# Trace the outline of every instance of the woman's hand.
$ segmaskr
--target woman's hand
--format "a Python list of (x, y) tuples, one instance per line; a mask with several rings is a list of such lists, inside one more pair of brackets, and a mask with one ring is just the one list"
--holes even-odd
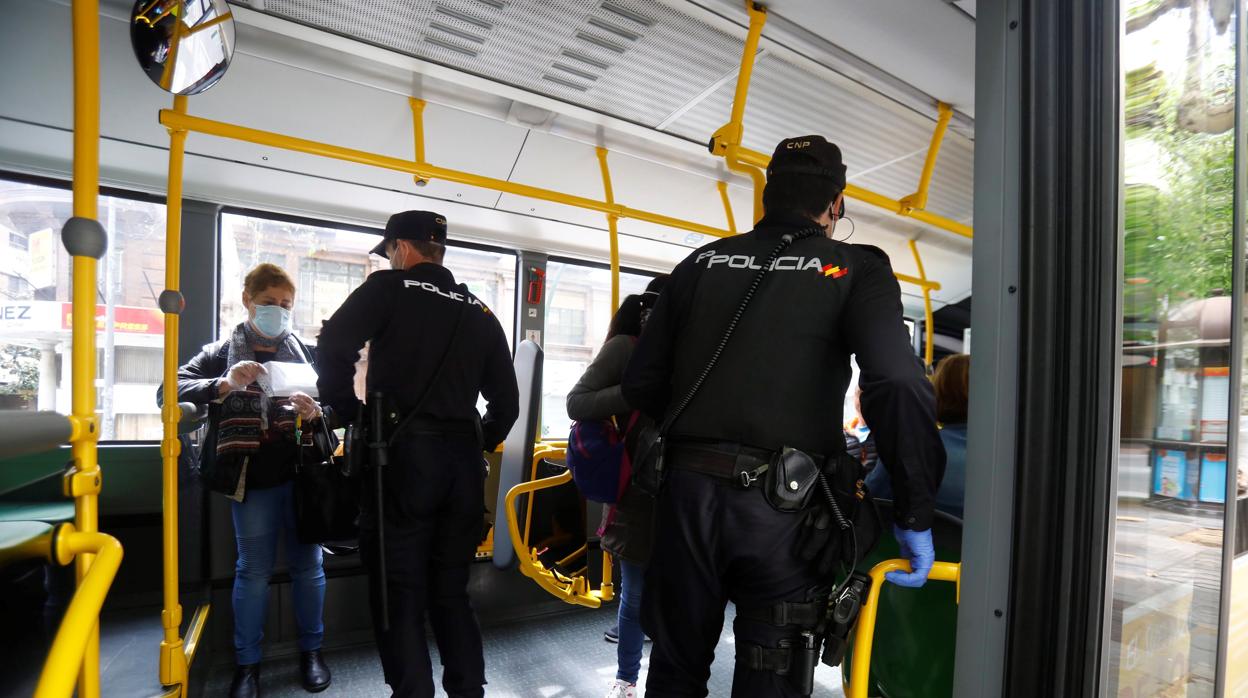
[(223, 396), (234, 390), (240, 390), (251, 384), (261, 375), (266, 374), (266, 369), (260, 364), (254, 361), (240, 361), (231, 368), (227, 374), (226, 380), (221, 383), (219, 389), (221, 395)]
[(300, 392), (294, 392), (289, 399), (291, 405), (304, 422), (312, 421), (318, 419), (322, 416), (322, 411), (316, 400), (304, 393)]

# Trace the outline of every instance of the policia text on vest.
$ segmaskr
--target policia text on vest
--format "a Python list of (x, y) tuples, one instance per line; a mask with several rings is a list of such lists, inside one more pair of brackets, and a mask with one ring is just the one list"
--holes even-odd
[[(482, 450), (493, 450), (503, 440), (519, 414), (518, 393), (508, 342), (496, 316), (440, 263), (446, 239), (446, 219), (432, 212), (410, 211), (390, 217), (383, 240), (372, 252), (390, 258), (392, 270), (374, 272), (324, 325), (318, 347), (322, 368), (318, 385), (322, 399), (348, 415), (363, 414), (352, 386), (359, 349), (369, 342), (367, 386), (370, 402), (380, 401), (380, 425), (373, 425), (368, 439), (384, 448), (387, 464), (380, 470), (378, 490), (362, 498), (361, 551), (370, 574), (370, 602), (385, 679), (398, 698), (434, 696), (434, 684), (425, 631), (426, 616), (434, 629), (443, 664), (443, 685), (452, 696), (482, 696), (485, 680), (482, 640), (467, 594), (469, 567), (481, 537), (485, 478)], [(483, 418), (476, 410), (478, 395), (486, 397), (487, 411)]]

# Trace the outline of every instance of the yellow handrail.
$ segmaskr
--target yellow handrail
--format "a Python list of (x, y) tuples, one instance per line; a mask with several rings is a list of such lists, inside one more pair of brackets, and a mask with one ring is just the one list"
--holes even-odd
[[(519, 496), (558, 486), (570, 482), (573, 476), (569, 470), (558, 475), (519, 484), (509, 490), (505, 497), (505, 509), (512, 546), (516, 552), (521, 572), (553, 595), (568, 603), (599, 609), (603, 601), (610, 601), (613, 593), (609, 576), (604, 574), (603, 588), (599, 590), (590, 590), (587, 576), (568, 577), (545, 567), (525, 541), (525, 535), (520, 532), (514, 503)], [(565, 448), (538, 448), (534, 454), (534, 464), (544, 458), (559, 458), (566, 455)]]
[[(75, 528), (85, 536), (96, 535), (98, 530), (98, 496), (101, 486), (101, 475), (98, 463), (98, 427), (95, 383), (97, 363), (95, 319), (98, 259), (76, 245), (78, 253), (72, 257), (72, 320), (71, 324), (72, 418), (79, 426), (71, 442), (72, 465), (63, 482), (65, 494), (75, 499)], [(95, 222), (98, 216), (99, 149), (99, 75), (100, 55), (99, 32), (100, 19), (97, 0), (72, 0), (74, 118), (73, 147), (73, 216)], [(79, 676), (78, 692), (79, 698), (99, 698), (99, 643), (98, 618), (85, 618), (80, 612), (72, 617), (80, 626), (71, 631), (84, 634), (80, 671), (73, 672), (60, 663), (61, 676)], [(85, 588), (94, 557), (87, 546), (76, 559), (76, 576), (80, 592)], [(72, 625), (68, 614), (60, 627)]]
[[(607, 214), (609, 237), (611, 282), (611, 309), (618, 309), (620, 302), (620, 278), (618, 216), (614, 214)], [(604, 147), (596, 147), (596, 153), (599, 161), (603, 184), (605, 201), (609, 204), (615, 204), (610, 172), (607, 160), (608, 152)]]
[(720, 194), (725, 212), (729, 232), (734, 235), (737, 234), (737, 230), (731, 202), (728, 195), (727, 182), (721, 180), (717, 182), (717, 188)]
[[(743, 147), (745, 105), (762, 31), (767, 17), (766, 9), (751, 0), (745, 2), (751, 20), (743, 49), (736, 88), (729, 121), (712, 135), (710, 148), (713, 155), (722, 156), (730, 170), (746, 173), (753, 178), (755, 193), (755, 220), (762, 218), (761, 197), (765, 180), (763, 174), (770, 160), (769, 156)], [(952, 108), (941, 102), (938, 106), (938, 119), (917, 193), (898, 201), (852, 184), (847, 185), (844, 196), (924, 222), (946, 231), (969, 238), (974, 237), (971, 227), (925, 210), (927, 192), (938, 152), (952, 114)]]
[[(182, 687), (186, 684), (188, 673), (187, 658), (180, 633), (182, 610), (179, 600), (178, 547), (178, 462), (181, 446), (178, 436), (178, 425), (182, 415), (177, 399), (180, 313), (183, 305), (180, 290), (180, 264), (183, 168), (187, 131), (171, 127), (166, 208), (165, 291), (161, 296), (161, 305), (164, 312), (163, 361), (164, 402), (161, 413), (163, 430), (161, 446), (162, 468), (162, 510), (163, 608), (161, 616), (163, 635), (159, 651), (158, 677), (162, 685)], [(175, 96), (173, 110), (184, 114), (188, 105), (186, 96)]]
[[(86, 670), (87, 654), (98, 641), (98, 617), (106, 596), (122, 560), (123, 552), (120, 543), (113, 537), (97, 532), (76, 531), (72, 525), (63, 523), (51, 540), (50, 557), (59, 564), (67, 564), (76, 557), (80, 562), (87, 554), (94, 558), (90, 568), (81, 580), (56, 633), (34, 693), (34, 698), (67, 698), (74, 693), (75, 678), (79, 683), (79, 696), (83, 696), (83, 687), (99, 692), (98, 655), (96, 669), (92, 682), (78, 669)], [(98, 644), (94, 648), (98, 654)]]
[(943, 102), (938, 102), (938, 117), (929, 148), (921, 174), (919, 186), (916, 192), (901, 199), (900, 203), (907, 211), (922, 210), (926, 209), (930, 185), (938, 155), (946, 132), (952, 117), (953, 111), (951, 106)]
[[(183, 114), (168, 110), (160, 110), (160, 123), (168, 128), (232, 139), (408, 173), (427, 179), (442, 179), (472, 186), (539, 199), (599, 212), (718, 237), (730, 236), (730, 231), (623, 206), (508, 181), (491, 178), (373, 153), (302, 139)], [(911, 275), (894, 274), (899, 281), (922, 286), (924, 282)], [(941, 289), (940, 283), (929, 281), (927, 286), (933, 290)]]
[[(867, 698), (871, 654), (880, 593), (887, 573), (893, 571), (911, 572), (909, 560), (893, 559), (884, 561), (874, 566), (869, 573), (872, 581), (867, 600), (861, 612), (856, 626), (848, 698)], [(929, 580), (953, 582), (957, 585), (957, 594), (960, 599), (960, 563), (936, 562), (929, 576)]]
[(169, 110), (161, 110), (159, 114), (161, 123), (167, 127), (232, 139), (408, 173), (427, 179), (438, 179), (600, 212), (718, 237), (727, 236), (726, 231), (699, 223), (588, 198), (432, 165), (313, 141), (177, 113)]
[[(934, 317), (931, 293), (928, 286), (924, 285), (922, 289), (924, 302), (925, 322), (924, 334), (925, 338), (925, 365), (930, 368), (934, 358)], [(916, 242), (912, 239), (907, 242), (915, 260), (920, 280), (927, 281), (925, 270)]]

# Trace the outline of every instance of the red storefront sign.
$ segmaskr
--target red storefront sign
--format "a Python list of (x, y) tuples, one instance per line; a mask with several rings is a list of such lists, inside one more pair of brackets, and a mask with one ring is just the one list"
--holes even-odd
[[(114, 306), (114, 331), (124, 333), (162, 335), (164, 331), (164, 322), (163, 313), (155, 308), (145, 308), (126, 306)], [(61, 303), (61, 309), (62, 329), (72, 329), (72, 303)], [(96, 327), (98, 332), (106, 332), (106, 307), (102, 305), (96, 305)]]

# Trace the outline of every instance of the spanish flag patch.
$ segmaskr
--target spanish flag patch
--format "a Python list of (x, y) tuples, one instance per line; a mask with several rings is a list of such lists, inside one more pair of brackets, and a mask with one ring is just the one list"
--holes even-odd
[(848, 273), (848, 269), (829, 264), (821, 268), (822, 273), (826, 276), (836, 279), (844, 276)]

